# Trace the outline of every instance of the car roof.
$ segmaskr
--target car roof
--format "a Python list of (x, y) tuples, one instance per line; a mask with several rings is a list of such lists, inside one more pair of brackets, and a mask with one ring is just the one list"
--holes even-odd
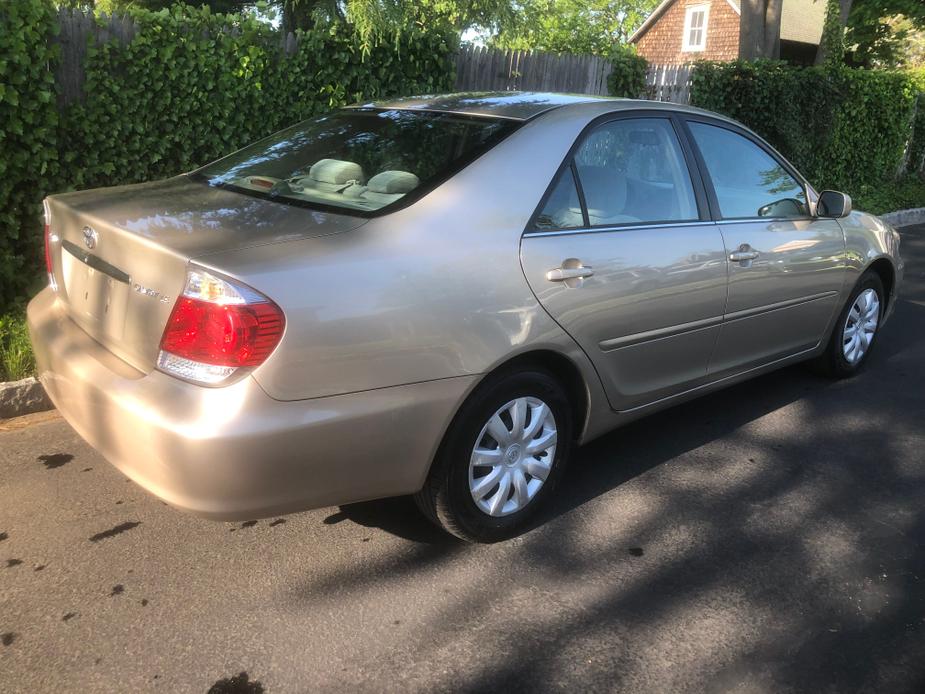
[(539, 92), (502, 91), (498, 92), (467, 92), (407, 97), (366, 103), (361, 107), (430, 111), (486, 116), (524, 121), (554, 109), (571, 106), (570, 110), (581, 111), (583, 103), (598, 112), (605, 103), (608, 110), (654, 109), (706, 114), (704, 110), (673, 103), (591, 95)]

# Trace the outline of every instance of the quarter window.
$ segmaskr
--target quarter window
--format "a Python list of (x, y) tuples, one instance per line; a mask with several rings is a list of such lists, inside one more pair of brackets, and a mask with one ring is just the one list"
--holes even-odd
[(669, 120), (658, 118), (617, 120), (603, 124), (590, 133), (576, 152), (575, 161), (579, 181), (584, 195), (589, 222), (592, 226), (677, 221), (691, 221), (699, 218), (689, 172), (678, 140)]
[(716, 195), (722, 218), (789, 217), (806, 217), (808, 213), (804, 188), (779, 162), (750, 140), (725, 128), (694, 122), (690, 122), (690, 129), (703, 158)]
[(705, 5), (690, 6), (686, 9), (684, 31), (682, 43), (682, 50), (687, 52), (698, 51), (704, 51), (706, 46), (706, 36), (709, 6)]
[(535, 222), (536, 229), (565, 229), (583, 226), (583, 217), (574, 177), (570, 166), (564, 171)]

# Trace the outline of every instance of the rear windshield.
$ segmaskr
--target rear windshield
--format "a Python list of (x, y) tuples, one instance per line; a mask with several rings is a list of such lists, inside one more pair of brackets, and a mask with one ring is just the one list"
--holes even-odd
[(512, 132), (520, 124), (516, 121), (446, 113), (362, 108), (340, 110), (306, 121), (282, 131), (194, 172), (192, 176), (209, 184), (285, 203), (323, 209), (332, 208), (364, 216), (381, 213), (408, 204), (436, 186)]

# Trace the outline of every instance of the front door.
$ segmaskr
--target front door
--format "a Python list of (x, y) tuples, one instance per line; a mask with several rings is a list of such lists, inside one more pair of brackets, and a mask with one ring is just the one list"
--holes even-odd
[(573, 158), (563, 168), (522, 241), (522, 263), (527, 280), (545, 309), (582, 347), (596, 367), (613, 409), (626, 411), (705, 381), (709, 359), (719, 332), (726, 295), (726, 257), (720, 229), (702, 214), (697, 203), (705, 204), (699, 179), (693, 177), (671, 118), (661, 117), (612, 119), (593, 128), (580, 143)]
[(724, 320), (709, 372), (718, 376), (809, 350), (818, 344), (838, 303), (844, 277), (846, 239), (837, 221), (811, 217), (804, 186), (771, 152), (746, 135), (716, 123), (688, 121), (692, 139), (700, 153), (717, 209), (729, 263), (729, 288)]

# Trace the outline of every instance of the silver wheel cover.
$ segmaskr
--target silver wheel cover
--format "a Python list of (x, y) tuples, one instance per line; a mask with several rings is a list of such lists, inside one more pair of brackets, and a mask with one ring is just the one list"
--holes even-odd
[(555, 458), (557, 439), (556, 423), (551, 409), (543, 401), (533, 397), (522, 397), (510, 401), (497, 410), (482, 428), (471, 454), (468, 474), (470, 493), (477, 507), (487, 515), (500, 517), (516, 513), (529, 504), (546, 481)]
[(878, 326), (880, 314), (880, 301), (876, 291), (872, 288), (868, 288), (860, 293), (856, 298), (849, 312), (843, 327), (842, 346), (843, 355), (850, 364), (857, 364), (868, 351)]

